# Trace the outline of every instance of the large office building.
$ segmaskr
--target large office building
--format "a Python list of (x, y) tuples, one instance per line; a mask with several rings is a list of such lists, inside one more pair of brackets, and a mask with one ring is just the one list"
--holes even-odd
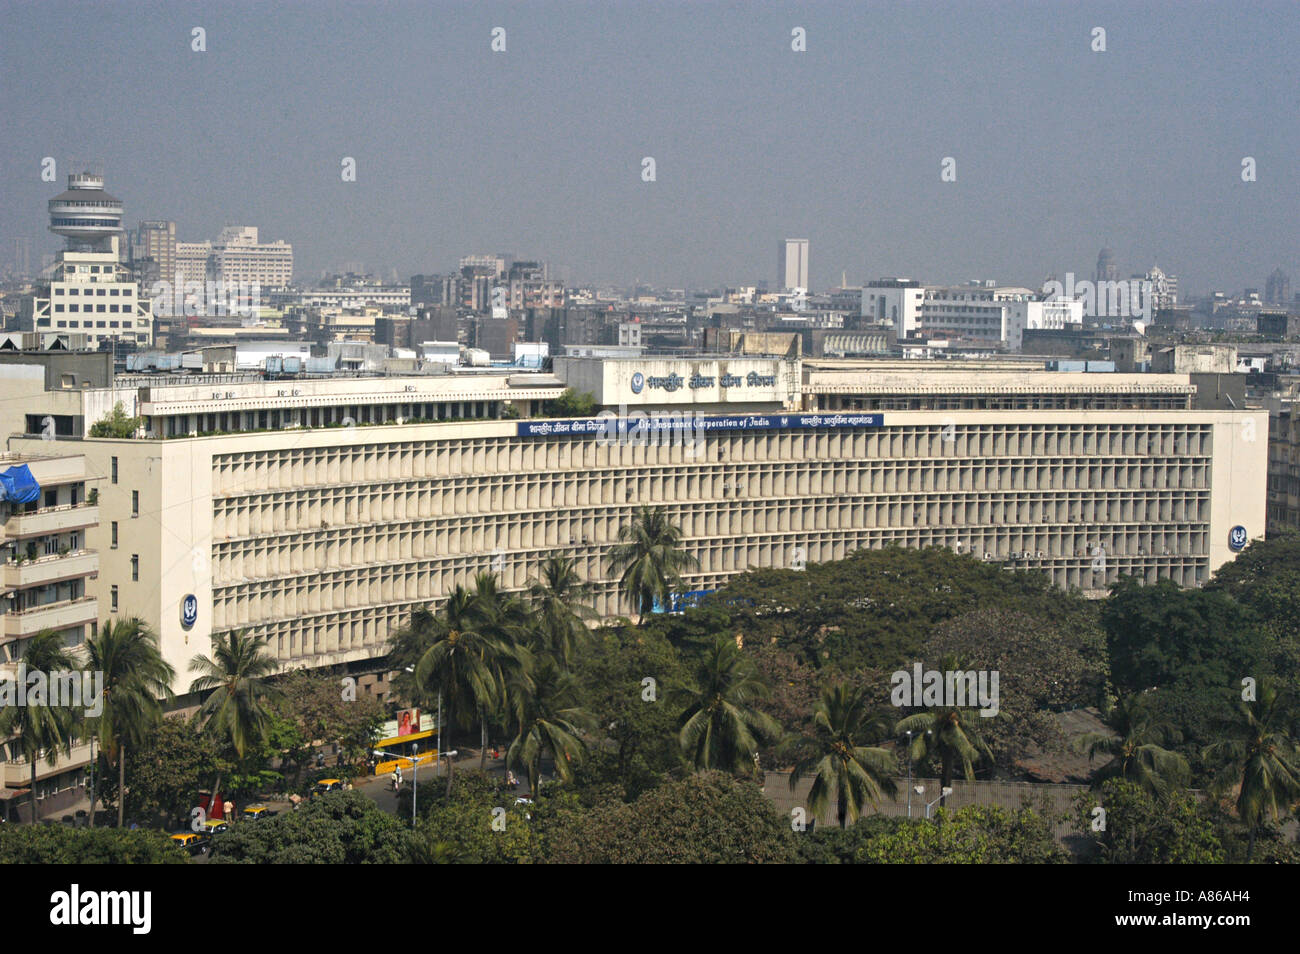
[[(76, 440), (59, 445), (84, 456), (88, 476), (99, 488), (99, 525), (87, 530), (91, 549), (116, 552), (92, 586), (104, 616), (140, 615), (159, 631), (164, 654), (180, 673), (213, 634), (245, 629), (267, 635), (275, 655), (288, 666), (350, 664), (362, 675), (412, 609), (439, 600), (479, 571), (497, 570), (506, 589), (522, 590), (547, 554), (558, 551), (574, 558), (602, 615), (631, 611), (608, 561), (610, 548), (639, 505), (665, 506), (700, 565), (686, 577), (690, 590), (713, 590), (747, 569), (838, 559), (859, 548), (940, 546), (1002, 566), (1042, 570), (1057, 584), (1099, 594), (1123, 574), (1199, 586), (1245, 542), (1264, 533), (1268, 446), (1266, 413), (1210, 408), (1189, 375), (1064, 373), (959, 363), (703, 356), (678, 358), (556, 358), (552, 372), (473, 368), (439, 375), (255, 380), (211, 374), (174, 382), (161, 375), (117, 379), (112, 387), (56, 390), (8, 388), (4, 405), (15, 451), (35, 453), (43, 446), (31, 427), (48, 416), (62, 429), (87, 427), (121, 401), (152, 438)], [(604, 417), (554, 421), (536, 416), (567, 387), (591, 393)], [(635, 412), (675, 416), (677, 430), (657, 429)], [(611, 417), (642, 421), (622, 437)]]
[(267, 243), (259, 241), (258, 229), (249, 225), (224, 228), (212, 248), (208, 263), (208, 279), (230, 286), (241, 283), (268, 289), (284, 287), (292, 283), (293, 265), (293, 246), (281, 240)]

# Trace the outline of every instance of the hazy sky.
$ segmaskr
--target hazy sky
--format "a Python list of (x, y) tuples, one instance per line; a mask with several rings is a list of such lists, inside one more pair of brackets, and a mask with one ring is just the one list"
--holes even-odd
[[(102, 160), (111, 192), (126, 202), (128, 227), (145, 218), (174, 219), (182, 241), (210, 239), (225, 224), (248, 224), (293, 243), (299, 278), (353, 262), (384, 274), (451, 270), (461, 254), (502, 251), (550, 260), (568, 279), (695, 286), (775, 280), (777, 242), (784, 237), (809, 237), (814, 289), (891, 274), (945, 282), (979, 277), (1037, 286), (1049, 272), (1091, 277), (1099, 248), (1109, 245), (1126, 274), (1157, 262), (1193, 292), (1258, 286), (1279, 265), (1300, 285), (1299, 3), (706, 3), (567, 3), (534, 0), (528, 3), (0, 3), (0, 264), (13, 258), (12, 236), (31, 236), (34, 261), (60, 244), (47, 229), (46, 201), (62, 190), (69, 157)], [(39, 180), (43, 156), (59, 159), (59, 183)], [(942, 158), (955, 158), (957, 182), (940, 182)], [(506, 53), (490, 51), (492, 28), (506, 29)], [(191, 28), (205, 28), (207, 52), (191, 51)], [(657, 182), (642, 182), (641, 159), (656, 159)], [(341, 181), (344, 156), (357, 160), (357, 182)], [(790, 50), (794, 27), (807, 30), (807, 52)], [(1257, 182), (1241, 181), (1245, 156), (1257, 160)], [(1095, 26), (1106, 29), (1106, 53), (1090, 50)]]

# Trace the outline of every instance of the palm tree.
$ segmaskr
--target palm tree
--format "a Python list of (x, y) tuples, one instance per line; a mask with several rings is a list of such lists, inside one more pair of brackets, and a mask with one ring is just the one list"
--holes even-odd
[[(140, 745), (148, 730), (163, 717), (161, 698), (172, 698), (170, 684), (175, 675), (174, 668), (163, 660), (156, 637), (144, 621), (134, 617), (105, 623), (99, 634), (87, 641), (88, 669), (102, 675), (102, 714), (88, 722), (100, 741), (101, 749), (109, 763), (118, 766), (118, 828), (124, 825), (125, 789), (125, 756), (127, 745)], [(90, 809), (92, 827), (95, 808), (93, 802)]]
[(514, 685), (526, 685), (532, 657), (526, 643), (535, 641), (536, 622), (525, 603), (516, 596), (500, 592), (496, 575), (487, 571), (476, 574), (470, 614), (476, 619), (476, 628), (496, 640), (499, 650), (487, 660), (494, 673), (497, 691), (494, 696), (480, 701), (480, 770), (486, 770), (488, 724), (488, 709), (491, 705), (504, 720), (508, 720), (510, 691)]
[(1174, 728), (1154, 717), (1141, 696), (1133, 695), (1118, 701), (1105, 715), (1105, 721), (1112, 733), (1091, 733), (1080, 738), (1077, 746), (1087, 750), (1090, 761), (1099, 754), (1110, 756), (1110, 760), (1095, 773), (1093, 787), (1099, 787), (1108, 779), (1119, 778), (1136, 784), (1157, 797), (1164, 797), (1171, 787), (1183, 787), (1190, 783), (1190, 769), (1185, 757), (1162, 747), (1162, 743), (1179, 741), (1180, 735)]
[(575, 649), (583, 644), (590, 636), (585, 620), (595, 617), (595, 611), (583, 601), (590, 595), (590, 587), (580, 576), (573, 560), (556, 552), (547, 557), (540, 566), (539, 577), (529, 581), (529, 592), (537, 622), (535, 633), (540, 636), (538, 650), (552, 653), (563, 666), (569, 667)]
[(767, 695), (767, 688), (734, 640), (720, 634), (704, 651), (696, 667), (694, 684), (678, 691), (685, 708), (680, 718), (678, 739), (684, 753), (697, 770), (717, 769), (737, 775), (754, 774), (759, 744), (778, 738), (782, 730), (773, 718), (752, 708), (751, 702)]
[[(932, 756), (937, 757), (940, 764), (940, 808), (947, 804), (945, 790), (951, 789), (956, 767), (960, 765), (966, 778), (973, 779), (975, 775), (975, 764), (983, 759), (992, 761), (992, 754), (979, 729), (980, 716), (978, 710), (946, 706), (933, 710), (914, 714), (899, 721), (893, 730), (897, 736), (911, 733), (910, 756), (917, 761)], [(949, 660), (944, 665), (946, 670), (955, 671), (962, 667)]]
[(683, 537), (680, 528), (670, 521), (665, 508), (642, 506), (636, 512), (631, 522), (620, 528), (618, 542), (610, 551), (611, 568), (620, 575), (620, 584), (631, 599), (637, 611), (643, 618), (651, 612), (656, 598), (666, 605), (674, 592), (682, 587), (681, 573), (698, 566), (697, 558), (681, 548)]
[(861, 746), (861, 742), (868, 736), (888, 733), (888, 726), (870, 713), (867, 693), (861, 688), (840, 684), (824, 689), (814, 709), (814, 735), (802, 741), (806, 754), (796, 762), (789, 779), (791, 791), (807, 775), (815, 775), (809, 795), (809, 810), (814, 817), (821, 817), (834, 795), (838, 824), (842, 829), (858, 819), (868, 801), (874, 808), (883, 793), (892, 797), (898, 789), (894, 778), (897, 766), (894, 753), (882, 748)]
[[(36, 785), (37, 762), (43, 754), (48, 765), (54, 766), (58, 753), (70, 755), (77, 717), (70, 707), (50, 705), (54, 701), (48, 694), (43, 701), (35, 702), (29, 697), (26, 705), (11, 705), (0, 708), (0, 735), (18, 734), (15, 744), (30, 766), (30, 788), (31, 824), (37, 824)], [(67, 649), (62, 635), (51, 630), (43, 630), (28, 640), (20, 659), (26, 673), (42, 673), (48, 678), (59, 672), (70, 672), (78, 668), (76, 659)]]
[[(432, 639), (415, 666), (415, 682), (429, 697), (440, 692), (447, 723), (466, 727), (500, 697), (498, 660), (506, 649), (495, 635), (479, 625), (483, 620), (475, 596), (458, 583), (435, 619)], [(449, 761), (447, 791), (450, 798), (454, 775), (454, 764)], [(444, 733), (444, 746), (449, 748), (450, 731)]]
[(1293, 723), (1289, 703), (1272, 684), (1260, 682), (1257, 700), (1240, 703), (1232, 728), (1235, 737), (1208, 746), (1205, 752), (1208, 761), (1220, 763), (1221, 767), (1215, 781), (1215, 788), (1221, 792), (1234, 783), (1240, 786), (1236, 806), (1240, 818), (1250, 831), (1246, 862), (1251, 860), (1258, 829), (1268, 814), (1274, 821), (1300, 798), (1300, 747), (1292, 734)]
[[(279, 662), (267, 651), (267, 637), (248, 634), (244, 631), (233, 631), (223, 636), (212, 636), (212, 658), (198, 654), (191, 661), (188, 671), (199, 674), (191, 683), (189, 692), (212, 691), (198, 711), (203, 727), (231, 745), (241, 763), (247, 751), (262, 745), (269, 727), (269, 704), (277, 694), (266, 679), (279, 669)], [(212, 798), (219, 795), (221, 778), (218, 772)]]
[(592, 724), (587, 713), (577, 705), (578, 683), (572, 674), (561, 670), (554, 658), (547, 656), (540, 660), (528, 685), (514, 693), (513, 699), (518, 731), (507, 752), (507, 764), (527, 772), (532, 796), (537, 797), (543, 755), (549, 752), (554, 760), (556, 774), (565, 782), (571, 780), (573, 765), (585, 755), (586, 747), (581, 737), (582, 731)]

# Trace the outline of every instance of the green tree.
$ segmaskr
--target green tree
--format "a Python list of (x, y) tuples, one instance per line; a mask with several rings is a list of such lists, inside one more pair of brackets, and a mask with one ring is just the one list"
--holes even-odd
[(889, 672), (929, 654), (936, 628), (943, 622), (977, 610), (1011, 610), (1034, 618), (1042, 627), (1068, 633), (1084, 630), (1095, 617), (1096, 609), (1077, 593), (1064, 593), (1041, 571), (1013, 571), (940, 547), (913, 549), (893, 546), (855, 551), (843, 560), (807, 564), (806, 570), (756, 569), (731, 578), (707, 603), (725, 609), (728, 630), (744, 632), (749, 643), (773, 643), (814, 667), (833, 666), (842, 670), (877, 669)]
[(679, 691), (683, 710), (678, 721), (678, 740), (684, 754), (697, 771), (717, 770), (739, 775), (753, 775), (756, 771), (755, 760), (761, 743), (780, 736), (781, 727), (771, 718), (754, 707), (753, 702), (767, 694), (767, 687), (758, 679), (753, 663), (744, 656), (734, 641), (720, 634), (700, 657), (695, 667), (694, 680)]
[(166, 834), (160, 831), (116, 829), (78, 830), (62, 825), (19, 826), (0, 825), (0, 865), (167, 864), (189, 864), (190, 859), (187, 853), (174, 845)]
[(533, 660), (527, 644), (538, 641), (534, 634), (538, 622), (530, 614), (528, 606), (516, 596), (501, 592), (495, 573), (481, 572), (476, 574), (470, 610), (476, 630), (490, 637), (497, 649), (485, 658), (485, 663), (492, 675), (493, 692), (477, 702), (480, 727), (480, 771), (486, 771), (489, 715), (495, 713), (503, 724), (508, 721), (511, 706), (510, 695), (514, 690), (528, 692)]
[(982, 732), (999, 769), (1011, 775), (1018, 771), (1018, 763), (1032, 751), (1065, 751), (1067, 741), (1054, 714), (1064, 709), (1099, 705), (1108, 671), (1104, 633), (1085, 612), (1050, 623), (1020, 610), (998, 607), (970, 611), (937, 624), (925, 643), (924, 659), (960, 658), (969, 670), (1000, 673), (998, 718), (982, 720)]
[(541, 657), (532, 678), (513, 695), (518, 731), (507, 752), (507, 763), (526, 772), (533, 797), (538, 795), (543, 755), (548, 753), (553, 757), (556, 776), (568, 783), (572, 778), (574, 764), (582, 759), (587, 749), (581, 734), (592, 724), (589, 715), (577, 705), (578, 685), (572, 674), (562, 671), (553, 657)]
[(548, 843), (548, 857), (552, 863), (703, 864), (788, 863), (796, 860), (795, 841), (789, 825), (752, 781), (737, 780), (723, 773), (705, 772), (667, 783), (641, 795), (633, 803), (605, 802), (589, 811), (567, 816)]
[[(385, 707), (374, 697), (361, 694), (344, 696), (344, 677), (319, 671), (295, 670), (275, 679), (275, 684), (281, 696), (275, 708), (298, 728), (300, 737), (308, 744), (314, 741), (339, 744), (349, 766), (363, 762), (377, 739), (385, 718)], [(303, 747), (283, 749), (277, 753), (300, 770), (307, 763), (308, 749)]]
[[(500, 778), (476, 771), (462, 773), (451, 797), (442, 791), (428, 798), (421, 795), (418, 806), (420, 818), (412, 840), (412, 861), (418, 863), (506, 864), (511, 863), (539, 863), (546, 860), (545, 835), (545, 817), (550, 813), (549, 804), (554, 801), (549, 795), (529, 805), (516, 804), (515, 792), (506, 790)], [(399, 812), (410, 810), (409, 801), (399, 797)]]
[(1166, 578), (1147, 586), (1131, 576), (1116, 583), (1101, 612), (1101, 622), (1107, 636), (1112, 682), (1123, 691), (1141, 692), (1151, 688), (1213, 689), (1233, 684), (1241, 673), (1260, 672), (1266, 650), (1253, 612), (1235, 601), (1224, 589), (1182, 589)]
[[(933, 757), (938, 760), (940, 768), (940, 809), (946, 805), (945, 789), (951, 788), (956, 768), (960, 766), (967, 780), (975, 779), (975, 765), (982, 761), (992, 761), (992, 754), (982, 735), (981, 716), (977, 709), (944, 706), (940, 708), (909, 715), (895, 725), (895, 734), (901, 736), (911, 732), (911, 758), (919, 761)], [(944, 662), (944, 669), (953, 671), (966, 668), (949, 659)]]
[[(603, 736), (594, 746), (597, 751), (608, 750), (612, 756), (612, 768), (607, 779), (621, 786), (623, 797), (634, 797), (680, 764), (680, 749), (676, 741), (678, 711), (675, 691), (687, 682), (687, 671), (676, 649), (666, 639), (649, 629), (609, 626), (596, 631), (587, 650), (577, 658), (575, 673), (582, 689), (582, 707), (593, 715), (598, 732)], [(588, 762), (583, 771), (601, 771), (603, 760), (593, 766)]]
[(117, 438), (128, 439), (133, 438), (138, 430), (145, 425), (144, 419), (139, 417), (132, 418), (127, 416), (123, 403), (119, 401), (108, 415), (91, 426), (90, 436), (96, 438)]
[[(172, 699), (171, 682), (176, 672), (162, 657), (156, 636), (142, 619), (132, 617), (106, 622), (96, 635), (87, 640), (88, 668), (102, 677), (102, 696), (101, 715), (88, 720), (88, 728), (97, 735), (107, 761), (118, 768), (117, 824), (120, 829), (124, 825), (126, 794), (126, 750), (138, 745), (163, 716), (162, 699)], [(92, 802), (90, 813), (92, 828), (95, 808)]]
[(411, 852), (411, 836), (408, 824), (380, 809), (375, 802), (361, 792), (343, 791), (313, 799), (299, 809), (249, 823), (237, 824), (213, 838), (211, 863), (274, 864), (397, 864), (407, 861)]
[(1288, 530), (1264, 540), (1253, 542), (1233, 559), (1223, 564), (1205, 587), (1207, 591), (1224, 593), (1253, 612), (1265, 637), (1265, 649), (1272, 667), (1278, 676), (1290, 680), (1300, 679), (1300, 533)]
[(1186, 787), (1190, 782), (1190, 771), (1187, 761), (1179, 754), (1161, 747), (1168, 740), (1178, 741), (1180, 737), (1176, 729), (1155, 717), (1142, 696), (1133, 695), (1120, 699), (1105, 715), (1105, 721), (1112, 733), (1089, 733), (1079, 738), (1077, 745), (1087, 751), (1090, 761), (1098, 755), (1110, 756), (1109, 760), (1093, 776), (1093, 787), (1101, 787), (1108, 779), (1119, 778), (1135, 784), (1159, 798), (1167, 796), (1171, 789)]
[(132, 817), (141, 819), (142, 823), (157, 821), (167, 826), (188, 818), (189, 810), (195, 806), (200, 781), (233, 770), (233, 765), (221, 757), (216, 736), (201, 731), (199, 717), (168, 716), (149, 728), (142, 740), (126, 751), (127, 771), (131, 779)]
[(1257, 699), (1239, 703), (1236, 720), (1228, 726), (1232, 736), (1209, 746), (1206, 752), (1207, 761), (1220, 766), (1215, 788), (1220, 792), (1235, 784), (1238, 788), (1236, 807), (1238, 816), (1250, 833), (1246, 861), (1251, 862), (1258, 828), (1267, 820), (1276, 821), (1300, 800), (1300, 748), (1294, 736), (1295, 714), (1290, 701), (1269, 680), (1259, 683)]
[[(198, 674), (190, 686), (190, 692), (209, 692), (198, 713), (205, 729), (233, 748), (236, 763), (242, 763), (247, 753), (264, 745), (269, 726), (269, 706), (279, 696), (267, 678), (279, 669), (279, 663), (267, 650), (267, 638), (233, 630), (225, 635), (212, 636), (212, 658), (198, 654), (191, 661), (189, 671)], [(213, 787), (213, 798), (219, 794), (221, 779), (219, 773)]]
[(566, 388), (557, 398), (547, 403), (544, 415), (551, 417), (564, 418), (573, 417), (591, 417), (595, 412), (594, 396), (589, 392), (576, 392), (571, 388)]
[(802, 754), (788, 778), (792, 791), (803, 777), (814, 776), (808, 799), (808, 810), (813, 817), (821, 817), (833, 798), (839, 827), (845, 828), (860, 817), (867, 805), (877, 806), (882, 793), (892, 796), (896, 793), (896, 757), (884, 748), (861, 745), (867, 738), (887, 733), (888, 729), (871, 711), (867, 694), (863, 689), (840, 684), (825, 688), (814, 709), (815, 734), (801, 741)]
[(575, 648), (584, 647), (589, 641), (589, 631), (585, 622), (595, 617), (595, 611), (584, 602), (590, 595), (590, 586), (583, 581), (573, 560), (562, 554), (555, 553), (548, 556), (541, 565), (538, 577), (529, 581), (529, 592), (536, 621), (534, 632), (539, 638), (535, 650), (549, 652), (566, 668), (570, 666)]
[(667, 607), (673, 593), (683, 589), (682, 573), (699, 566), (697, 559), (683, 548), (682, 529), (670, 521), (666, 508), (643, 506), (636, 511), (631, 521), (620, 528), (617, 542), (610, 550), (609, 559), (614, 572), (620, 574), (620, 584), (643, 619), (651, 613), (656, 597)]
[[(496, 634), (483, 626), (482, 604), (475, 595), (458, 583), (439, 612), (428, 625), (427, 647), (415, 666), (415, 681), (426, 698), (440, 697), (448, 729), (443, 731), (443, 745), (450, 750), (450, 725), (467, 728), (501, 697), (501, 686), (499, 661), (508, 651)], [(450, 796), (454, 781), (454, 764), (448, 761), (447, 791)]]
[(1052, 816), (1025, 805), (1015, 812), (996, 806), (970, 806), (951, 812), (940, 807), (936, 821), (921, 819), (900, 819), (895, 828), (869, 840), (858, 849), (857, 861), (864, 863), (891, 864), (1028, 864), (1065, 863), (1069, 856), (1054, 837)]
[[(43, 757), (48, 765), (54, 766), (59, 754), (70, 755), (79, 718), (72, 708), (50, 704), (55, 701), (48, 694), (38, 700), (29, 694), (25, 705), (8, 705), (0, 708), (0, 737), (17, 734), (17, 738), (12, 744), (28, 763), (30, 770), (30, 788), (29, 793), (32, 825), (38, 822), (36, 799), (36, 777), (38, 761)], [(78, 669), (77, 662), (67, 648), (62, 634), (44, 629), (29, 639), (23, 649), (20, 661), (27, 673), (43, 673), (48, 678), (57, 673), (71, 672)]]
[[(1113, 777), (1104, 783), (1098, 793), (1082, 793), (1075, 798), (1076, 826), (1093, 843), (1098, 861), (1120, 864), (1201, 864), (1222, 863), (1224, 856), (1223, 849), (1206, 810), (1198, 805), (1195, 797), (1187, 791), (1171, 791), (1166, 798), (1157, 798), (1137, 784)], [(1104, 809), (1104, 817), (1095, 811), (1098, 807)]]

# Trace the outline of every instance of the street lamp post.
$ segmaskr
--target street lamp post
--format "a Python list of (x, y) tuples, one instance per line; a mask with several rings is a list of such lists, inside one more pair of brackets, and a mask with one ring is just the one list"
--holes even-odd
[(954, 791), (951, 787), (945, 786), (941, 788), (941, 795), (934, 800), (926, 804), (925, 809), (925, 818), (929, 820), (931, 811), (933, 805), (945, 798)]
[(92, 734), (90, 738), (90, 812), (89, 816), (88, 827), (93, 828), (94, 824), (95, 802), (95, 777), (97, 766), (94, 751), (96, 736)]
[(907, 817), (911, 818), (912, 773), (912, 761), (911, 740), (913, 733), (911, 730), (907, 730), (905, 734), (907, 737), (908, 771), (907, 810)]
[[(396, 757), (412, 762), (413, 801), (412, 806), (412, 825), (414, 829), (416, 822), (416, 809), (418, 794), (418, 743), (412, 743), (413, 755), (409, 756), (400, 755)], [(373, 754), (378, 757), (389, 757), (391, 754), (379, 749), (372, 749)]]

